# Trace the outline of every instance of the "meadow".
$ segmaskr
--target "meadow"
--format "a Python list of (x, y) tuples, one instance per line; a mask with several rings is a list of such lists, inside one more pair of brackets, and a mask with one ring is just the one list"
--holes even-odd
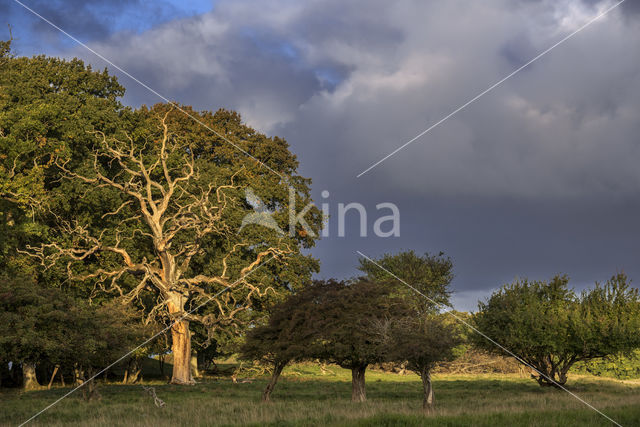
[[(421, 425), (432, 426), (495, 426), (499, 425), (524, 426), (604, 426), (612, 423), (564, 391), (540, 388), (533, 380), (514, 374), (451, 375), (443, 374), (434, 376), (436, 407), (434, 414), (424, 415), (421, 409), (421, 386), (418, 376), (411, 374), (403, 375), (374, 371), (367, 372), (367, 402), (358, 404), (350, 401), (350, 372), (335, 366), (328, 366), (324, 372), (316, 364), (299, 364), (287, 368), (273, 395), (271, 404), (260, 403), (260, 397), (267, 378), (260, 376), (233, 382), (228, 376), (210, 377), (191, 387), (172, 386), (158, 380), (143, 381), (142, 385), (122, 385), (115, 383), (100, 384), (101, 401), (84, 402), (78, 391), (35, 419), (30, 425), (47, 426), (87, 425), (98, 426), (156, 426), (263, 425), (284, 426), (337, 425), (382, 426)], [(624, 426), (640, 425), (640, 382), (616, 380), (584, 375), (571, 375), (568, 388)], [(71, 389), (56, 387), (50, 389), (29, 392), (9, 391), (0, 392), (0, 425), (18, 425)], [(162, 407), (156, 407), (152, 398), (141, 386), (153, 386), (157, 395), (166, 404)]]

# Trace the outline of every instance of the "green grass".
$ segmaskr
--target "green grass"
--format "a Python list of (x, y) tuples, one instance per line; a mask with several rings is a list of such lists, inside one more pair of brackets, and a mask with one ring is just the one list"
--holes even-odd
[[(421, 385), (417, 376), (367, 372), (367, 403), (355, 404), (350, 402), (350, 372), (336, 367), (330, 367), (324, 376), (316, 365), (304, 364), (288, 368), (276, 389), (271, 404), (260, 404), (260, 395), (267, 378), (259, 378), (250, 383), (233, 384), (228, 378), (207, 379), (192, 387), (171, 386), (158, 381), (145, 383), (154, 386), (159, 397), (167, 403), (165, 407), (157, 408), (141, 386), (101, 385), (102, 401), (85, 403), (80, 397), (81, 392), (68, 397), (36, 419), (34, 425), (150, 426), (267, 425), (281, 426), (314, 425), (401, 426), (408, 425), (459, 426), (495, 426), (508, 425), (545, 426), (589, 426), (612, 425), (606, 419), (563, 391), (540, 388), (533, 380), (506, 375), (439, 375), (434, 378), (436, 409), (434, 414), (425, 417), (421, 410)], [(619, 381), (585, 376), (572, 376), (569, 384), (570, 390), (595, 406), (624, 426), (640, 425), (640, 383)], [(17, 425), (71, 389), (67, 388), (26, 392), (8, 391), (0, 393), (0, 425)]]

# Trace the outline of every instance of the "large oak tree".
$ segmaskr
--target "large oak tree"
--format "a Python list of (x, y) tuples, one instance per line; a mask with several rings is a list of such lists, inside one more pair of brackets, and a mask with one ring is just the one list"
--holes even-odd
[[(154, 107), (122, 112), (118, 129), (108, 132), (97, 129), (90, 132), (97, 142), (85, 162), (73, 165), (71, 153), (63, 153), (54, 160), (64, 179), (57, 192), (82, 192), (81, 201), (69, 210), (77, 212), (74, 218), (58, 215), (56, 230), (49, 243), (30, 247), (31, 252), (47, 267), (65, 262), (70, 278), (94, 283), (96, 291), (112, 292), (126, 302), (141, 304), (151, 318), (159, 318), (172, 325), (173, 383), (191, 384), (191, 334), (189, 323), (195, 320), (212, 333), (219, 328), (239, 328), (275, 298), (302, 285), (318, 265), (313, 259), (301, 254), (300, 250), (313, 244), (321, 222), (321, 215), (315, 207), (306, 209), (306, 222), (294, 223), (289, 219), (310, 202), (309, 180), (296, 175), (297, 161), (284, 140), (265, 136), (244, 125), (236, 113), (221, 110), (216, 113), (194, 111), (191, 107), (159, 104)], [(259, 223), (242, 227), (243, 218), (254, 212), (247, 193), (259, 197), (278, 227), (269, 228)]]

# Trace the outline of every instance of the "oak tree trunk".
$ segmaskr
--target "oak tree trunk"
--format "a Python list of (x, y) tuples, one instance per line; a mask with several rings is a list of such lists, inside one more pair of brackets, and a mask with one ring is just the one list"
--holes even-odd
[(171, 328), (172, 338), (173, 370), (171, 384), (191, 385), (195, 384), (192, 377), (190, 364), (191, 352), (189, 322), (184, 319), (175, 323)]
[(430, 370), (428, 369), (423, 369), (420, 374), (422, 380), (423, 388), (423, 409), (425, 412), (430, 413), (433, 411), (434, 403), (434, 396), (431, 379)]
[(365, 380), (365, 374), (368, 364), (362, 364), (352, 368), (352, 402), (362, 402), (366, 401)]
[(38, 382), (36, 374), (36, 367), (35, 363), (27, 362), (22, 363), (23, 379), (23, 390), (32, 390), (40, 388), (40, 384)]
[(191, 338), (189, 328), (189, 321), (183, 318), (184, 312), (184, 296), (177, 294), (173, 294), (168, 304), (168, 308), (170, 313), (175, 320), (173, 326), (171, 327), (172, 341), (173, 371), (170, 383), (181, 385), (191, 385), (195, 384), (192, 376), (190, 363), (191, 359)]
[(287, 362), (279, 362), (274, 365), (274, 367), (271, 378), (264, 391), (263, 390), (262, 401), (265, 402), (269, 402), (271, 394), (273, 391), (276, 385), (280, 375), (285, 366)]

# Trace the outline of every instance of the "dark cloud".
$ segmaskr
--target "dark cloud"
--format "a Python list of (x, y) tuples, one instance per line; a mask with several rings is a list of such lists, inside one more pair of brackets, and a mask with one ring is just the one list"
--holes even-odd
[(636, 15), (640, 13), (640, 1), (636, 0), (627, 0), (622, 6), (623, 10), (624, 10), (630, 14), (632, 14)]
[[(391, 193), (381, 192), (377, 197), (396, 201), (402, 213), (401, 238), (389, 239), (371, 237), (359, 239), (354, 231), (348, 239), (331, 238), (321, 242), (316, 252), (323, 261), (323, 274), (328, 277), (334, 274), (347, 276), (356, 274), (357, 250), (371, 256), (404, 249), (435, 252), (443, 251), (453, 259), (455, 268), (454, 290), (462, 295), (457, 300), (460, 308), (474, 309), (478, 298), (486, 296), (488, 291), (511, 281), (517, 277), (528, 277), (534, 279), (547, 279), (558, 273), (568, 274), (577, 290), (593, 285), (595, 281), (605, 281), (616, 272), (624, 271), (638, 283), (640, 279), (640, 269), (636, 261), (640, 255), (640, 241), (636, 238), (640, 232), (640, 224), (637, 220), (640, 204), (611, 199), (604, 202), (600, 199), (579, 201), (526, 201), (503, 198), (475, 198), (425, 197), (418, 201), (408, 198), (399, 198)], [(357, 230), (359, 223), (351, 220), (349, 230)], [(370, 205), (369, 213), (375, 213), (374, 207)], [(374, 214), (369, 226), (369, 231), (375, 218)], [(342, 200), (350, 201), (346, 195)]]
[(517, 34), (505, 42), (501, 50), (501, 53), (508, 62), (515, 68), (519, 68), (528, 62), (537, 55), (536, 50), (531, 41), (530, 37), (526, 34)]
[[(114, 16), (128, 6), (128, 2), (123, 0), (107, 3), (109, 7), (105, 7), (104, 3), (97, 1), (44, 1), (34, 2), (33, 7), (36, 10), (42, 15), (59, 26), (73, 32), (77, 36), (91, 40), (104, 38), (109, 34)], [(39, 32), (48, 32), (52, 34), (60, 34), (48, 24), (40, 20), (36, 20), (34, 25)]]
[[(640, 12), (640, 0), (627, 0), (619, 6), (626, 13), (624, 14), (634, 15)], [(599, 5), (611, 5), (612, 2), (605, 0), (580, 0), (584, 3), (590, 6), (595, 7)], [(620, 0), (616, 0), (616, 2)]]

